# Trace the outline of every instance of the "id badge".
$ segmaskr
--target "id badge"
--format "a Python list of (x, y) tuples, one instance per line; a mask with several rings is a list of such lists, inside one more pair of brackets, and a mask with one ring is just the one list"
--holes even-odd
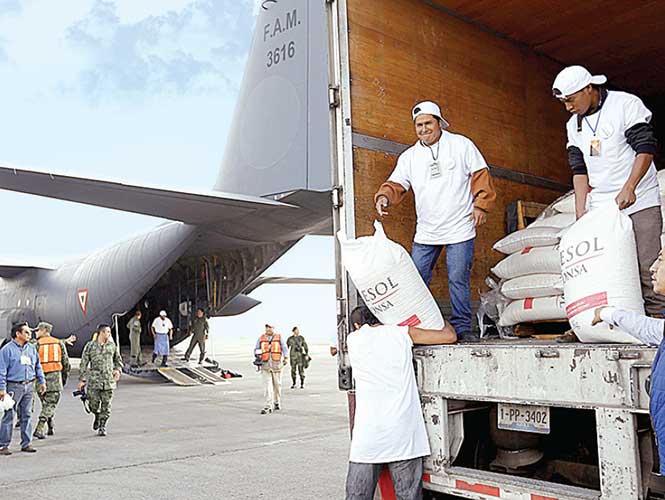
[(601, 154), (601, 141), (598, 139), (592, 139), (590, 142), (590, 156), (595, 157), (600, 156)]
[(442, 176), (441, 168), (440, 164), (436, 161), (430, 164), (430, 179), (434, 179), (439, 178)]
[(21, 365), (32, 365), (30, 357), (26, 355), (21, 355), (20, 360)]

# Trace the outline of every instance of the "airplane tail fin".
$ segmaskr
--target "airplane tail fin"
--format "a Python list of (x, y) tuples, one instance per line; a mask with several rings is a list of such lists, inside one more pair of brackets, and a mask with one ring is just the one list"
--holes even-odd
[(283, 193), (299, 190), (328, 191), (331, 187), (328, 91), (327, 29), (325, 2), (312, 2), (308, 0), (271, 0), (262, 2), (246, 66), (242, 85), (215, 190), (258, 196)]

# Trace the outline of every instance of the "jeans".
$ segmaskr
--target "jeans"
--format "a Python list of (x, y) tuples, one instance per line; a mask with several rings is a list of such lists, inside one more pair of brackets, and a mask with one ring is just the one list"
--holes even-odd
[[(459, 335), (471, 334), (471, 288), (470, 281), (474, 250), (475, 238), (463, 242), (446, 245), (446, 264), (448, 279), (449, 293), (452, 309), (451, 324)], [(432, 276), (432, 271), (444, 245), (425, 245), (414, 242), (412, 249), (412, 258), (423, 280), (429, 286)]]
[[(422, 500), (422, 484), (423, 466), (422, 457), (394, 462), (386, 464), (392, 480), (397, 500)], [(349, 462), (346, 485), (346, 500), (373, 500), (377, 483), (384, 464), (373, 464)]]
[(7, 382), (6, 393), (13, 393), (12, 397), (15, 401), (15, 405), (13, 409), (5, 412), (0, 425), (0, 448), (8, 447), (11, 441), (14, 424), (14, 412), (18, 410), (21, 430), (21, 449), (25, 448), (31, 444), (32, 436), (32, 427), (31, 423), (33, 396), (34, 396), (34, 383), (22, 384)]

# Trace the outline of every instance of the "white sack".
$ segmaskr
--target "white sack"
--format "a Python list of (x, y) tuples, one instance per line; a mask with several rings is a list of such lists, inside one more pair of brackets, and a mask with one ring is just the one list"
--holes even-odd
[(535, 274), (555, 274), (560, 273), (561, 269), (559, 252), (557, 246), (549, 246), (547, 247), (530, 247), (526, 248), (521, 251), (508, 256), (496, 264), (491, 270), (498, 277), (504, 279), (509, 279), (521, 276)]
[(348, 240), (341, 232), (336, 233), (341, 246), (343, 264), (348, 272), (350, 277), (366, 304), (382, 323), (390, 325), (406, 325), (432, 329), (441, 329), (444, 325), (442, 314), (428, 288), (420, 276), (408, 252), (400, 245), (387, 238), (381, 224), (375, 221), (375, 235)]
[(535, 274), (533, 275), (522, 276), (506, 281), (501, 288), (501, 293), (505, 296), (513, 300), (520, 299), (561, 295), (563, 292), (563, 284), (561, 274)]
[(557, 244), (559, 240), (559, 236), (560, 228), (552, 227), (529, 227), (509, 234), (494, 244), (493, 248), (498, 251), (505, 254), (512, 254), (520, 251), (528, 247), (538, 247), (549, 246)]
[(575, 214), (575, 199), (574, 192), (572, 192), (553, 204), (552, 208), (556, 211), (560, 213), (570, 213)]
[(591, 324), (596, 307), (608, 305), (644, 313), (641, 291), (635, 241), (631, 218), (620, 212), (615, 203), (610, 203), (605, 206), (588, 212), (570, 228), (562, 238), (559, 248), (561, 259), (567, 315), (576, 334), (582, 342), (608, 342), (639, 343), (638, 340), (617, 328), (610, 329), (604, 322), (592, 327)]
[(574, 223), (576, 219), (574, 213), (557, 213), (555, 215), (538, 219), (529, 225), (530, 228), (547, 226), (548, 227), (564, 228), (568, 227)]
[(524, 322), (542, 321), (564, 319), (566, 318), (563, 296), (550, 296), (552, 297), (528, 298), (511, 302), (500, 315), (499, 326), (510, 326)]

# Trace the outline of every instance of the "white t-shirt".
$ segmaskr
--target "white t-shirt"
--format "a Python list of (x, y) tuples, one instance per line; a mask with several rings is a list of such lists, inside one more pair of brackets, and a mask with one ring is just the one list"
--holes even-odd
[[(596, 208), (614, 200), (629, 177), (637, 154), (628, 143), (624, 132), (636, 124), (650, 122), (652, 114), (639, 98), (631, 94), (618, 91), (609, 91), (600, 110), (582, 120), (582, 130), (578, 133), (577, 116), (573, 115), (567, 123), (568, 147), (576, 146), (583, 154), (588, 173), (589, 181), (592, 190), (589, 194), (589, 209)], [(655, 166), (652, 162), (647, 172), (636, 188), (636, 203), (623, 211), (627, 214), (632, 214), (643, 209), (660, 205), (660, 198)], [(591, 156), (592, 140), (600, 141), (600, 155)]]
[(164, 318), (158, 317), (153, 321), (152, 326), (156, 333), (167, 334), (169, 333), (169, 330), (173, 328), (172, 321), (168, 318)]
[(401, 184), (407, 191), (413, 187), (415, 198), (417, 224), (414, 239), (415, 243), (434, 245), (444, 245), (462, 242), (474, 238), (476, 234), (471, 216), (473, 211), (473, 196), (471, 192), (471, 178), (474, 173), (488, 166), (481, 153), (472, 141), (464, 136), (444, 131), (438, 143), (430, 147), (424, 145), (419, 141), (400, 155), (396, 167), (388, 180)]
[(380, 326), (372, 327), (365, 325), (361, 329), (351, 333), (347, 339), (348, 351), (356, 387), (356, 412), (349, 461), (359, 463), (386, 463), (430, 455), (430, 449), (419, 397), (412, 360), (412, 343), (407, 326)]

